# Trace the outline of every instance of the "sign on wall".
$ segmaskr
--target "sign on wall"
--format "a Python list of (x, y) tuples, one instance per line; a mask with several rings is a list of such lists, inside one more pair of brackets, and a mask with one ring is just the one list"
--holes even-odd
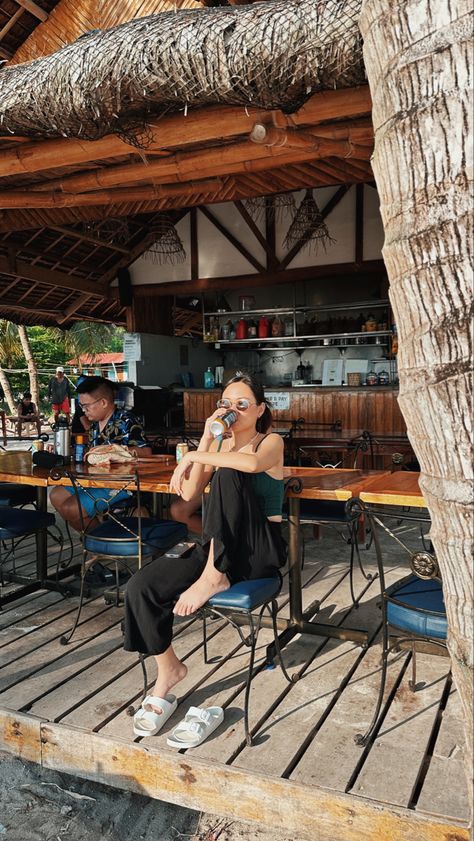
[(123, 339), (123, 345), (124, 361), (129, 362), (137, 362), (142, 361), (141, 342), (141, 337), (140, 333), (125, 333)]
[(272, 391), (265, 391), (264, 394), (266, 400), (270, 403), (272, 408), (279, 411), (284, 410), (288, 410), (290, 407), (290, 392)]

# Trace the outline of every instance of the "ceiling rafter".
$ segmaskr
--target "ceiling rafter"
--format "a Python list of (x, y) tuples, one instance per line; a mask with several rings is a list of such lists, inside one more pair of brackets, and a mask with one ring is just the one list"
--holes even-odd
[[(182, 113), (162, 117), (156, 125), (151, 121), (148, 127), (156, 130), (156, 136), (150, 146), (149, 151), (185, 146), (190, 144), (205, 143), (248, 134), (257, 120), (269, 121), (279, 128), (317, 125), (332, 120), (354, 119), (370, 115), (371, 109), (370, 91), (366, 85), (355, 88), (318, 92), (295, 113), (288, 116), (279, 110), (267, 111), (227, 106), (214, 106), (189, 112), (185, 118)], [(137, 150), (115, 135), (109, 135), (97, 141), (87, 141), (74, 138), (36, 141), (0, 151), (0, 177), (56, 169), (60, 160), (64, 167), (131, 154), (137, 154)]]

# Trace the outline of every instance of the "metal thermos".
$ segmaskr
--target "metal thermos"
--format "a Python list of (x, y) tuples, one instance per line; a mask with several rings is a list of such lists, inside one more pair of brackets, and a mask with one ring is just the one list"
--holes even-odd
[(228, 411), (223, 415), (213, 420), (210, 425), (210, 430), (212, 434), (215, 438), (219, 437), (226, 433), (232, 424), (236, 422), (237, 418), (237, 414), (233, 411)]
[(54, 439), (54, 452), (59, 455), (69, 459), (71, 456), (71, 433), (68, 425), (66, 421), (60, 421), (53, 427)]

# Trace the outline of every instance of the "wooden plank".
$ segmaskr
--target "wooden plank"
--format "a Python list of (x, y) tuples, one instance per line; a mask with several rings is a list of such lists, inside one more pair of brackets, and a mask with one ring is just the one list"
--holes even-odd
[[(12, 621), (0, 628), (0, 648), (2, 649), (20, 639), (34, 635), (34, 640), (29, 641), (33, 648), (42, 642), (36, 638), (36, 634), (41, 629), (45, 629), (46, 634), (51, 637), (51, 631), (56, 631), (56, 623), (60, 618), (67, 617), (66, 621), (71, 625), (77, 606), (71, 606), (59, 593), (48, 592), (49, 599), (44, 599), (34, 610), (30, 606), (30, 612), (23, 611), (18, 618), (11, 617)], [(7, 656), (8, 652), (2, 650), (2, 667), (5, 663), (3, 657)], [(54, 622), (54, 628), (47, 628)]]
[(4, 751), (26, 761), (41, 763), (41, 719), (33, 716), (4, 708), (0, 708), (0, 751)]
[(18, 657), (14, 651), (9, 651), (5, 657), (6, 663), (0, 667), (0, 690), (4, 693), (11, 687), (23, 685), (26, 678), (57, 661), (61, 661), (67, 654), (84, 645), (94, 645), (93, 638), (120, 621), (121, 615), (120, 609), (108, 608), (99, 612), (97, 606), (84, 605), (81, 622), (71, 642), (66, 647), (60, 644), (60, 634), (68, 630), (71, 626), (71, 621), (62, 623), (65, 627), (52, 639), (52, 629), (46, 629), (40, 632), (43, 638), (43, 644), (37, 647), (33, 646), (30, 639), (18, 640), (8, 648), (18, 650)]
[[(0, 668), (0, 690), (7, 675), (11, 673), (11, 669), (6, 668), (11, 664), (32, 653), (40, 651), (43, 646), (56, 642), (59, 646), (59, 638), (69, 630), (73, 623), (77, 609), (77, 600), (69, 602), (69, 608), (53, 623), (46, 622), (43, 626), (39, 626), (34, 635), (20, 635), (11, 642), (3, 653)], [(81, 624), (85, 624), (88, 620), (97, 618), (109, 610), (101, 597), (97, 597), (84, 605), (81, 615)], [(79, 637), (83, 636), (83, 632), (79, 631)], [(61, 646), (63, 652), (65, 647)]]
[[(280, 669), (269, 670), (264, 669), (253, 677), (250, 714), (250, 723), (252, 730), (263, 728), (275, 703), (287, 702), (291, 705), (294, 692), (299, 693), (300, 681), (293, 685), (288, 684)], [(304, 591), (306, 606), (319, 598), (322, 608), (314, 619), (326, 624), (341, 625), (350, 608), (346, 607), (350, 602), (349, 584), (347, 566), (342, 581), (340, 565), (331, 571), (326, 578), (318, 579)], [(229, 724), (240, 723), (226, 734), (224, 746), (212, 741), (207, 741), (198, 748), (193, 749), (193, 754), (212, 760), (229, 762), (242, 748), (246, 758), (242, 761), (247, 767), (256, 768), (258, 749), (250, 749), (250, 754), (245, 752), (243, 727), (240, 721), (243, 707), (243, 693), (236, 697), (232, 697), (232, 709)], [(284, 649), (284, 661), (288, 666), (290, 674), (294, 672), (300, 673), (302, 669), (327, 643), (326, 637), (304, 635), (294, 639)], [(265, 772), (280, 773), (278, 767), (278, 740), (264, 739), (266, 750), (266, 756), (262, 763), (265, 768)], [(223, 688), (206, 700), (206, 705), (229, 705), (229, 689)], [(293, 752), (299, 744), (288, 729), (288, 721), (286, 721), (285, 749)], [(360, 585), (359, 579), (354, 585), (357, 593)], [(196, 703), (191, 696), (190, 704)], [(305, 681), (302, 692), (307, 687)], [(239, 757), (238, 764), (242, 764)]]
[[(368, 650), (338, 701), (331, 716), (323, 722), (315, 738), (309, 746), (291, 774), (291, 779), (313, 786), (319, 786), (338, 791), (345, 791), (348, 780), (361, 756), (362, 748), (354, 743), (354, 735), (366, 732), (373, 716), (380, 679), (380, 649), (377, 644)], [(406, 658), (406, 654), (393, 663), (388, 678), (388, 691), (398, 676)]]
[(449, 669), (449, 663), (443, 658), (431, 655), (417, 654), (418, 681), (425, 680), (426, 685), (415, 693), (409, 688), (410, 668), (406, 671), (385, 719), (364, 765), (351, 792), (384, 802), (403, 806), (409, 803), (420, 766), (423, 760), (436, 716)]
[(101, 284), (78, 277), (73, 277), (61, 272), (35, 266), (21, 260), (16, 260), (13, 270), (8, 257), (0, 255), (0, 273), (11, 275), (34, 281), (51, 286), (60, 288), (77, 290), (89, 293), (96, 298), (118, 298), (118, 291), (103, 288)]
[[(104, 726), (104, 721), (118, 709), (131, 703), (140, 695), (142, 684), (142, 675), (136, 652), (125, 652), (121, 646), (109, 652), (100, 660), (95, 659), (82, 671), (71, 675), (67, 682), (58, 687), (52, 685), (50, 691), (31, 706), (31, 712), (46, 719), (63, 722), (96, 730)], [(182, 636), (195, 622), (186, 621), (180, 631)], [(130, 720), (127, 718), (128, 724), (119, 734), (122, 738), (129, 729), (131, 735)], [(183, 650), (192, 645), (189, 636)]]
[(392, 808), (383, 809), (365, 800), (309, 788), (292, 782), (261, 775), (215, 763), (208, 763), (193, 756), (183, 756), (153, 749), (149, 739), (144, 746), (124, 743), (117, 739), (58, 724), (47, 724), (40, 727), (43, 745), (42, 762), (43, 767), (77, 776), (190, 808), (221, 814), (233, 818), (267, 824), (277, 830), (293, 833), (297, 826), (299, 837), (319, 841), (353, 841), (357, 838), (375, 838), (379, 841), (451, 841), (469, 841), (466, 829), (404, 810)]
[[(100, 662), (111, 650), (122, 647), (122, 636), (119, 628), (101, 627), (98, 634), (93, 638), (82, 642), (81, 646), (62, 648), (66, 653), (61, 657), (46, 658), (26, 675), (22, 682), (16, 682), (2, 692), (1, 701), (7, 707), (25, 710), (38, 699), (55, 687), (81, 672), (92, 662)], [(79, 656), (77, 651), (79, 647), (84, 647)]]
[(6, 604), (2, 609), (0, 613), (0, 632), (3, 627), (8, 627), (11, 621), (18, 621), (41, 609), (44, 604), (48, 604), (56, 598), (62, 599), (62, 597), (52, 591), (39, 590), (32, 594), (25, 595), (20, 597), (13, 602)]
[(416, 806), (417, 811), (437, 816), (442, 815), (451, 818), (469, 821), (470, 811), (468, 788), (466, 777), (466, 764), (462, 754), (465, 747), (465, 735), (461, 704), (457, 691), (453, 689), (443, 712), (440, 728), (418, 802)]
[(14, 0), (18, 5), (29, 12), (40, 21), (44, 22), (48, 19), (49, 15), (45, 10), (40, 7), (32, 0)]
[[(217, 634), (214, 627), (216, 623), (211, 623), (208, 629), (209, 641), (209, 655), (213, 658), (213, 651), (222, 658), (218, 664), (205, 664), (202, 649), (202, 628), (199, 619), (195, 628), (190, 629), (193, 638), (189, 641), (175, 635), (173, 644), (179, 657), (185, 656), (189, 674), (179, 684), (179, 704), (183, 704), (196, 689), (202, 695), (204, 685), (222, 680), (223, 675), (246, 668), (248, 658), (248, 649), (243, 649), (239, 638), (234, 629), (227, 625), (223, 627), (217, 626)], [(123, 698), (129, 698), (128, 704), (138, 698), (136, 676), (130, 674), (120, 687), (112, 687), (112, 692), (106, 697), (102, 694), (99, 704), (114, 704), (119, 714), (104, 727), (102, 732), (108, 735), (116, 735), (123, 738), (124, 733), (131, 732), (130, 721), (124, 709)], [(303, 572), (303, 582), (311, 581), (316, 577), (324, 575), (324, 568), (308, 564)], [(288, 615), (287, 579), (285, 581), (280, 601), (283, 605), (280, 615)], [(154, 665), (148, 661), (148, 671), (150, 684), (154, 679), (155, 673)], [(182, 707), (178, 707), (178, 711), (173, 720), (176, 724), (182, 716)], [(76, 718), (85, 714), (82, 708), (75, 712), (74, 723), (79, 723)], [(167, 742), (163, 735), (156, 737), (164, 746)], [(189, 654), (190, 642), (198, 647)], [(86, 711), (87, 720), (92, 720), (91, 714)], [(233, 661), (226, 661), (228, 656), (233, 656)], [(166, 729), (167, 733), (172, 725), (172, 721)], [(138, 684), (142, 681), (139, 673)], [(244, 675), (240, 682), (246, 679)]]

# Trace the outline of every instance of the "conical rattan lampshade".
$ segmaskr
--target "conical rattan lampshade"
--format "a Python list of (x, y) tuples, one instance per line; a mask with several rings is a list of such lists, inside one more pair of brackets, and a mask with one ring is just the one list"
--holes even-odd
[(150, 224), (150, 234), (156, 234), (156, 238), (151, 246), (143, 255), (144, 259), (148, 260), (156, 264), (174, 264), (183, 263), (186, 258), (186, 253), (183, 244), (175, 227), (169, 217), (165, 215), (161, 215), (156, 217)]
[(308, 248), (317, 254), (321, 247), (326, 251), (327, 245), (335, 241), (330, 235), (326, 224), (319, 208), (313, 196), (313, 191), (308, 188), (302, 201), (290, 226), (284, 241), (284, 247), (290, 249), (295, 245), (303, 240), (306, 240), (301, 248)]

